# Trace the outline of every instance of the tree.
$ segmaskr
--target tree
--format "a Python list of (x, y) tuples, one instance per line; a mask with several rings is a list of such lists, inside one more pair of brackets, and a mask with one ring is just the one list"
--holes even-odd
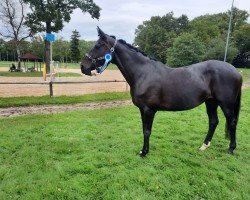
[(72, 33), (71, 38), (71, 42), (70, 40), (71, 46), (70, 44), (71, 54), (71, 60), (73, 60), (73, 62), (78, 62), (80, 58), (79, 42), (80, 35), (78, 31), (76, 30), (75, 29)]
[(63, 40), (63, 38), (58, 38), (53, 44), (53, 59), (55, 60), (59, 60), (57, 61), (63, 62), (67, 61), (67, 60), (70, 56), (70, 43), (67, 41)]
[(202, 60), (205, 52), (205, 48), (203, 44), (197, 39), (196, 39), (194, 35), (189, 33), (184, 33), (178, 37), (174, 40), (173, 46), (167, 50), (168, 57), (167, 62), (167, 64), (171, 67), (179, 67), (199, 62)]
[(242, 25), (238, 30), (235, 30), (234, 35), (234, 40), (239, 51), (237, 56), (234, 60), (233, 62), (234, 66), (241, 67), (249, 67), (250, 65), (249, 56), (250, 58), (250, 24), (244, 24), (246, 25)]
[(87, 52), (88, 54), (89, 49), (91, 49), (94, 45), (95, 42), (94, 41), (90, 41), (80, 40), (79, 43), (80, 57), (81, 58), (83, 58), (86, 54)]
[(45, 46), (43, 38), (44, 38), (44, 35), (40, 35), (42, 36), (36, 36), (32, 37), (30, 44), (30, 48), (32, 53), (43, 60), (44, 62), (44, 52)]
[[(211, 40), (211, 42), (207, 45), (207, 49), (204, 58), (206, 60), (219, 60), (223, 61), (224, 60), (225, 48), (225, 42), (219, 37), (216, 38)], [(238, 51), (236, 47), (231, 43), (229, 46), (228, 50), (227, 61), (231, 63), (236, 55), (237, 55), (237, 51)]]
[(144, 21), (143, 24), (138, 26), (135, 32), (136, 37), (135, 38), (134, 43), (140, 47), (145, 52), (153, 57), (158, 59), (164, 63), (166, 60), (166, 50), (172, 46), (174, 38), (181, 34), (183, 32), (189, 30), (188, 20), (187, 16), (183, 15), (176, 19), (173, 12), (171, 12), (161, 17), (157, 16), (153, 17), (148, 21)]
[(18, 59), (18, 67), (20, 70), (20, 58), (21, 54), (20, 49), (20, 44), (27, 38), (31, 36), (31, 33), (30, 33), (25, 25), (25, 7), (24, 0), (2, 0), (0, 4), (0, 21), (1, 21), (3, 25), (0, 31), (0, 35), (8, 39), (13, 40)]
[(244, 24), (246, 25), (242, 25), (239, 29), (235, 31), (234, 36), (234, 41), (235, 41), (240, 53), (243, 54), (249, 54), (250, 56), (250, 24)]
[[(193, 19), (191, 23), (194, 23), (199, 21), (208, 23), (216, 25), (219, 29), (221, 34), (223, 37), (224, 38), (227, 36), (228, 26), (230, 11), (229, 9), (227, 12), (224, 12), (216, 14), (211, 14), (213, 15), (208, 14), (197, 17)], [(232, 27), (231, 26), (232, 30), (233, 33), (235, 29), (236, 31), (241, 25), (245, 24), (249, 16), (248, 12), (244, 10), (241, 10), (235, 7), (233, 8)]]
[[(47, 33), (57, 32), (63, 29), (63, 22), (69, 22), (71, 18), (70, 16), (76, 8), (80, 8), (84, 13), (86, 12), (90, 14), (92, 18), (99, 19), (100, 13), (100, 7), (95, 4), (92, 0), (46, 0), (23, 0), (28, 3), (32, 12), (28, 14), (26, 24), (31, 28), (32, 32), (40, 32), (44, 31)], [(50, 54), (50, 42), (45, 40), (45, 57), (46, 65), (49, 66)], [(49, 70), (49, 67), (46, 68)]]
[(3, 57), (4, 59), (4, 54), (6, 54), (6, 46), (5, 42), (1, 37), (0, 39), (0, 61), (4, 60)]
[(220, 30), (217, 24), (215, 24), (209, 21), (203, 19), (203, 18), (199, 18), (195, 20), (192, 20), (190, 23), (190, 27), (191, 33), (193, 33), (196, 37), (197, 38), (201, 41), (202, 41), (204, 45), (210, 43), (211, 39), (215, 38), (220, 36)]

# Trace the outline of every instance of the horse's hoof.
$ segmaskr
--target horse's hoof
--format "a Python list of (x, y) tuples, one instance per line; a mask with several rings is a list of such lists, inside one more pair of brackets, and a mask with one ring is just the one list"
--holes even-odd
[(233, 155), (233, 150), (232, 149), (228, 149), (227, 152), (228, 154)]
[(210, 142), (208, 142), (207, 146), (204, 142), (202, 145), (199, 149), (200, 151), (204, 151), (210, 146)]
[(140, 157), (145, 157), (147, 153), (142, 151), (140, 151), (139, 154)]

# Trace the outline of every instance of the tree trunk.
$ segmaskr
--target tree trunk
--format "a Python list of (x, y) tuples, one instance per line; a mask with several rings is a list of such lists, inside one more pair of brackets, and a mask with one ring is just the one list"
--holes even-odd
[(21, 68), (21, 60), (20, 59), (21, 55), (20, 50), (18, 45), (17, 44), (16, 48), (18, 60), (18, 64), (17, 69), (20, 70)]

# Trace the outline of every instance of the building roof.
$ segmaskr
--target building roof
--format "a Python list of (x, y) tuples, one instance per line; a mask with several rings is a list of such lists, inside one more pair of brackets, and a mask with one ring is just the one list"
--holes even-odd
[(32, 60), (30, 61), (42, 60), (40, 58), (30, 53), (27, 53), (23, 55), (19, 58), (22, 60)]

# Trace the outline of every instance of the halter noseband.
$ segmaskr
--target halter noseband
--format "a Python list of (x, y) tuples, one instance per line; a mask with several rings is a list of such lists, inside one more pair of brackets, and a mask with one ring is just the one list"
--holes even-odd
[[(92, 58), (87, 52), (85, 55), (86, 57), (90, 59), (93, 64), (96, 65), (96, 62), (101, 60), (105, 60), (105, 63), (101, 66), (96, 68), (97, 73), (101, 73), (105, 70), (112, 59), (112, 53), (114, 53), (116, 44), (117, 44), (117, 40), (115, 40), (114, 45), (109, 49), (110, 53), (106, 53), (105, 56), (100, 57), (96, 58)], [(105, 45), (109, 48), (106, 43)]]

